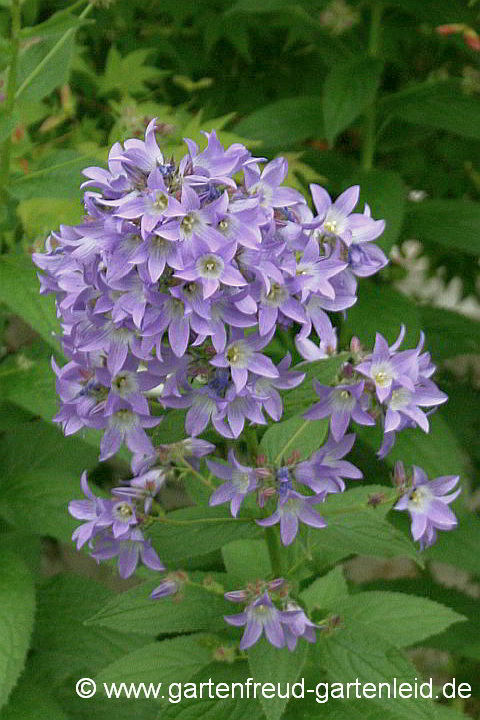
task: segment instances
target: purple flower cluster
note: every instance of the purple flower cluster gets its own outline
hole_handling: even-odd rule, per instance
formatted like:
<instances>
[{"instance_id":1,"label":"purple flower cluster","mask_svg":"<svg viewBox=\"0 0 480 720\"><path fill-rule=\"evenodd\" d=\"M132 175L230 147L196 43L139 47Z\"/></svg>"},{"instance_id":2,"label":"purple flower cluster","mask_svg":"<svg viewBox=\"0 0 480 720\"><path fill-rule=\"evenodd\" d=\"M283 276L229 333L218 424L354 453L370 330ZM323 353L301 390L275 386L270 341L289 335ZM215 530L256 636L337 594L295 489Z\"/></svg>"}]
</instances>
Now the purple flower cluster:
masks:
<instances>
[{"instance_id":1,"label":"purple flower cluster","mask_svg":"<svg viewBox=\"0 0 480 720\"><path fill-rule=\"evenodd\" d=\"M383 422L384 436L378 455L382 458L386 456L395 443L396 433L408 427L419 427L426 432L430 430L427 416L422 408L433 408L445 402L448 398L430 379L435 370L429 352L423 352L424 337L422 332L419 343L415 349L398 351L406 332L403 325L400 334L395 343L390 346L382 335L377 333L373 352L366 354L358 350L355 362L344 365L339 383L332 387L315 382L315 390L321 400L304 414L305 419L314 420L330 417L331 434L335 440L340 441L352 420L362 425L374 425L379 416Z\"/></svg>"},{"instance_id":2,"label":"purple flower cluster","mask_svg":"<svg viewBox=\"0 0 480 720\"><path fill-rule=\"evenodd\" d=\"M115 499L102 499L94 495L88 485L86 473L82 473L81 484L86 500L74 500L69 503L69 512L74 518L86 521L75 530L72 538L77 541L77 549L81 548L87 541L93 549L91 554L98 562L116 558L119 575L123 578L128 578L136 569L139 559L152 570L161 571L165 569L157 554L138 526L138 521L134 505L127 499L122 499L120 495ZM151 494L158 485L158 477L152 484L152 488L147 487L150 481L145 481L145 486Z\"/></svg>"},{"instance_id":3,"label":"purple flower cluster","mask_svg":"<svg viewBox=\"0 0 480 720\"><path fill-rule=\"evenodd\" d=\"M316 639L315 630L322 627L311 622L302 608L288 597L288 590L282 577L265 584L261 589L259 583L255 586L248 586L246 590L227 592L224 597L233 602L248 603L244 611L238 614L225 616L225 621L232 626L239 627L245 626L245 630L239 645L240 650L248 649L259 640L263 633L269 642L277 648L281 648L286 645L290 651L295 650L298 639L302 637L310 643L315 643ZM282 609L277 608L280 603Z\"/></svg>"},{"instance_id":4,"label":"purple flower cluster","mask_svg":"<svg viewBox=\"0 0 480 720\"><path fill-rule=\"evenodd\" d=\"M310 185L315 211L311 212L302 193L283 185L287 172L287 160L256 158L240 143L224 149L214 132L206 133L207 145L202 152L191 139L181 161L165 158L157 143L153 119L142 140L133 138L111 148L107 169L92 167L85 169L84 221L75 227L63 226L47 239L46 254L35 253L43 293L54 293L63 332L61 342L67 361L63 368L52 362L61 407L54 419L68 435L87 427L101 430L100 461L109 459L125 444L132 453L132 479L113 490L110 499L94 496L83 473L80 484L86 499L69 502L69 514L83 522L72 535L79 549L87 544L97 562L116 558L119 575L129 578L140 561L155 572L165 569L148 538L148 526L163 519L157 496L166 481L197 470L201 459L216 447L197 437L211 426L228 441L238 439L247 423L259 425L280 421L284 412L281 391L293 389L303 382L306 374L292 369L289 353L276 365L267 350L277 328L290 329L299 354L307 361L321 360L337 352L337 335L328 313L346 310L356 302L357 278L371 276L387 264L387 258L374 242L384 230L385 221L372 219L369 206L356 213L360 187L349 187L334 202L320 185ZM413 425L429 431L426 408L433 408L448 399L430 379L435 369L423 346L423 334L416 349L400 350L405 328L392 346L378 333L373 352L364 352L356 340L351 347L351 360L343 365L333 386L313 385L319 400L303 416L309 420L330 418L329 440L306 461L297 454L275 466L257 457L257 468L242 464L229 444L228 461L206 460L211 475L223 481L210 496L210 506L228 503L235 518L247 497L255 500L259 527L279 525L281 541L286 547L296 539L301 523L319 529L327 525L317 508L330 493L343 493L346 479L360 479L363 473L345 458L355 442L355 434L346 434L351 421L368 426L383 422L384 438L379 454L383 458L394 444L396 432ZM245 628L239 650L248 649L264 634L273 646L295 649L299 637L314 643L316 626L290 596L282 578L225 594L226 599L246 604L243 613L224 617L228 624ZM394 506L411 512L413 536L424 548L434 542L436 529L451 529L457 522L448 505L459 492L448 495L459 478L447 476L429 482L424 472L414 466L411 489ZM172 409L184 409L187 439L170 445L153 445L150 433ZM180 600L187 577L180 571L167 575L151 595L156 599L175 594Z\"/></svg>"},{"instance_id":5,"label":"purple flower cluster","mask_svg":"<svg viewBox=\"0 0 480 720\"><path fill-rule=\"evenodd\" d=\"M137 475L121 486L112 489L112 497L108 499L95 496L88 484L86 471L81 476L81 488L86 498L82 500L72 500L68 506L69 514L76 519L84 521L74 532L72 538L80 549L87 543L91 551L91 555L97 562L106 561L116 557L118 574L123 578L131 577L140 561L152 570L161 571L165 569L149 540L145 538L142 527L150 518L157 495L169 476L175 473L175 460L182 459L189 464L194 465L195 461L214 450L214 446L206 441L194 439L188 439L178 443L160 446L154 455L144 458L134 469Z\"/></svg>"},{"instance_id":6,"label":"purple flower cluster","mask_svg":"<svg viewBox=\"0 0 480 720\"><path fill-rule=\"evenodd\" d=\"M357 278L373 274L388 262L383 253L373 242L384 230L384 220L372 220L368 206L362 214L353 212L359 197L359 186L350 187L334 203L322 187L311 185L316 214L311 212L302 193L282 185L287 173L287 160L256 158L240 143L224 149L214 132L206 133L207 148L200 152L194 141L186 140L188 151L179 162L165 158L156 141L155 120L149 123L144 140L131 139L111 147L107 169L92 167L85 169L85 221L75 227L63 226L47 239L47 252L34 254L34 261L41 270L41 292L55 293L63 330L62 345L69 362L61 369L54 364L61 407L55 419L68 435L86 426L103 430L100 460L108 459L125 443L136 456L152 455L153 447L147 431L162 420L153 414L149 398L155 397L163 408L187 408L186 429L188 436L199 436L210 423L226 438L238 438L246 421L266 425L265 413L278 421L283 411L279 389L293 388L303 381L303 374L290 372L288 356L277 367L264 351L278 326L293 327L298 350L307 360L324 357L336 349L336 335L326 311L342 311L355 303ZM320 344L311 339L314 329Z\"/></svg>"},{"instance_id":7,"label":"purple flower cluster","mask_svg":"<svg viewBox=\"0 0 480 720\"><path fill-rule=\"evenodd\" d=\"M351 450L356 436L352 434L337 442L332 438L317 452L312 455L308 461L298 462L294 459L288 464L276 469L266 468L252 468L239 463L233 451L229 451L229 464L221 464L212 460L207 460L207 464L213 475L226 481L215 490L210 499L210 506L230 502L231 513L235 518L242 503L249 494L256 493L258 506L269 508L274 501L275 508L270 516L255 521L262 527L268 527L279 523L282 543L286 546L293 542L299 529L300 522L315 528L325 528L326 522L313 507L324 501L328 493L336 493L345 491L344 478L358 479L362 477L361 471L351 463L341 459Z\"/></svg>"}]
</instances>

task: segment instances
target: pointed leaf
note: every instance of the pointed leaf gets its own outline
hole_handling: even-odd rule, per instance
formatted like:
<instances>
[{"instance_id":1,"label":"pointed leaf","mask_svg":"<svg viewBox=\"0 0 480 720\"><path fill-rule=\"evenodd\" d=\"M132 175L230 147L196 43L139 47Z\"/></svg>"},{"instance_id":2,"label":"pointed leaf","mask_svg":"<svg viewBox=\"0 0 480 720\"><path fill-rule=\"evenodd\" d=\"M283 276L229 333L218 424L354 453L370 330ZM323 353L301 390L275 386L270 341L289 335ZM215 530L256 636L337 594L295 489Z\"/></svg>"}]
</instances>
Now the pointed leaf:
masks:
<instances>
[{"instance_id":1,"label":"pointed leaf","mask_svg":"<svg viewBox=\"0 0 480 720\"><path fill-rule=\"evenodd\" d=\"M152 643L127 654L103 668L96 678L97 685L115 683L143 683L147 686L151 683L156 686L161 682L162 686L157 699L168 698L168 687L170 683L183 683L191 679L195 674L212 661L212 649L201 635L189 635Z\"/></svg>"},{"instance_id":2,"label":"pointed leaf","mask_svg":"<svg viewBox=\"0 0 480 720\"><path fill-rule=\"evenodd\" d=\"M13 553L3 550L0 555L0 708L4 705L23 668L29 646L29 642L32 629L35 605L35 593L33 579L30 571L21 558Z\"/></svg>"},{"instance_id":3,"label":"pointed leaf","mask_svg":"<svg viewBox=\"0 0 480 720\"><path fill-rule=\"evenodd\" d=\"M325 134L329 143L333 144L335 138L357 118L373 100L378 88L384 64L378 59L365 56L344 63L339 62L332 68L325 81L323 93L323 110Z\"/></svg>"},{"instance_id":4,"label":"pointed leaf","mask_svg":"<svg viewBox=\"0 0 480 720\"><path fill-rule=\"evenodd\" d=\"M248 649L248 661L252 676L255 682L266 684L270 683L273 689L271 696L264 697L263 691L260 700L267 720L279 720L288 702L288 698L282 698L276 690L277 687L285 688L287 682L291 685L297 681L301 673L307 657L308 645L303 639L299 639L295 651L289 651L287 647L279 649L271 645L263 636L255 645Z\"/></svg>"}]
</instances>

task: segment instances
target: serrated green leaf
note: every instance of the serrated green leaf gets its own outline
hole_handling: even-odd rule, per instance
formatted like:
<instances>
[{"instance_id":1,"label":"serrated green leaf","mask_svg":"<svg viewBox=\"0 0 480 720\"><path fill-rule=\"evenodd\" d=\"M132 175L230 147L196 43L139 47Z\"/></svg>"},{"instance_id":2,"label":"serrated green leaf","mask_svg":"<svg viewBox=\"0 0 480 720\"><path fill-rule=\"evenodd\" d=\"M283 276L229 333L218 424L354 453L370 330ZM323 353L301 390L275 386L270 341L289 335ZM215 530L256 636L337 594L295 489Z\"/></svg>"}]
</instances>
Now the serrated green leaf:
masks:
<instances>
[{"instance_id":1,"label":"serrated green leaf","mask_svg":"<svg viewBox=\"0 0 480 720\"><path fill-rule=\"evenodd\" d=\"M348 589L342 566L339 565L325 575L314 580L300 595L309 612L315 609L333 610L338 600L348 595Z\"/></svg>"},{"instance_id":2,"label":"serrated green leaf","mask_svg":"<svg viewBox=\"0 0 480 720\"><path fill-rule=\"evenodd\" d=\"M14 177L9 185L9 192L18 200L30 199L36 197L74 199L79 203L82 196L80 185L83 180L81 172L86 166L98 165L99 159L90 154L80 155L73 150L56 150L44 158L37 169L28 174Z\"/></svg>"},{"instance_id":3,"label":"serrated green leaf","mask_svg":"<svg viewBox=\"0 0 480 720\"><path fill-rule=\"evenodd\" d=\"M330 495L322 506L317 506L317 510L327 521L327 527L315 533L315 541L309 548L316 562L328 564L349 556L357 554L370 555L381 557L404 556L413 558L419 563L419 556L412 541L383 518L389 504L375 508L367 506L368 496L382 492L388 496L388 489L380 486L367 486L347 491L339 495Z\"/></svg>"},{"instance_id":4,"label":"serrated green leaf","mask_svg":"<svg viewBox=\"0 0 480 720\"><path fill-rule=\"evenodd\" d=\"M144 583L115 597L95 615L88 619L88 624L119 630L128 627L132 632L151 636L180 633L198 630L207 630L214 631L225 627L223 616L232 609L222 595L211 592L201 585L206 576L221 584L227 581L227 576L219 573L206 573L193 572L188 575L190 580L198 585L186 584L180 595L169 596L158 600L152 600L149 595L160 583L160 578L155 581Z\"/></svg>"},{"instance_id":5,"label":"serrated green leaf","mask_svg":"<svg viewBox=\"0 0 480 720\"><path fill-rule=\"evenodd\" d=\"M217 720L222 717L232 720L260 720L264 717L261 706L258 700L254 699L252 690L248 696L245 686L247 680L251 675L247 662L238 660L234 664L212 663L195 675L188 694L173 691L178 701L166 704L161 710L161 716L156 720L175 720ZM235 682L234 697L225 697L225 687L231 688ZM220 697L215 697L216 687L223 683L223 692ZM214 683L211 696L206 685L212 681Z\"/></svg>"},{"instance_id":6,"label":"serrated green leaf","mask_svg":"<svg viewBox=\"0 0 480 720\"><path fill-rule=\"evenodd\" d=\"M92 22L74 15L67 10L60 10L52 15L46 20L33 26L28 26L21 28L19 35L22 39L35 38L46 38L57 37L64 34L68 29L76 29L87 22Z\"/></svg>"},{"instance_id":7,"label":"serrated green leaf","mask_svg":"<svg viewBox=\"0 0 480 720\"><path fill-rule=\"evenodd\" d=\"M361 622L365 628L371 628L374 632L382 635L386 640L399 647L403 647L415 644L432 635L438 634L454 623L465 620L465 617L446 606L423 597L418 597L404 593L372 591L368 592L356 593L348 597L338 598L335 604L335 611L342 616L347 624L351 622Z\"/></svg>"},{"instance_id":8,"label":"serrated green leaf","mask_svg":"<svg viewBox=\"0 0 480 720\"><path fill-rule=\"evenodd\" d=\"M373 100L377 91L383 69L383 61L365 55L348 61L335 64L326 78L323 91L323 110L325 135L329 143L333 144L335 138L357 118Z\"/></svg>"},{"instance_id":9,"label":"serrated green leaf","mask_svg":"<svg viewBox=\"0 0 480 720\"><path fill-rule=\"evenodd\" d=\"M285 98L264 106L240 121L235 127L236 132L254 140L259 140L268 147L287 147L313 137L324 137L323 116L320 97L314 96L300 96L290 98Z\"/></svg>"},{"instance_id":10,"label":"serrated green leaf","mask_svg":"<svg viewBox=\"0 0 480 720\"><path fill-rule=\"evenodd\" d=\"M388 683L393 687L405 681L413 685L419 673L402 652L377 632L357 621L350 621L327 637L323 636L316 644L314 651L318 662L327 672L332 683L353 683L372 683L377 686L381 683ZM382 707L394 706L398 712L408 713L407 717L422 720L433 720L433 704L419 699L388 699L384 685L382 697L369 698L370 704ZM352 697L355 691L351 690Z\"/></svg>"},{"instance_id":11,"label":"serrated green leaf","mask_svg":"<svg viewBox=\"0 0 480 720\"><path fill-rule=\"evenodd\" d=\"M100 627L86 626L82 622L114 597L114 593L102 585L88 578L71 575L57 575L42 586L38 594L37 620L32 643L35 650L35 673L37 681L41 678L52 686L57 686L73 674L84 672L94 673L146 644L147 640L144 636L134 635L126 625L121 631L106 630Z\"/></svg>"},{"instance_id":12,"label":"serrated green leaf","mask_svg":"<svg viewBox=\"0 0 480 720\"><path fill-rule=\"evenodd\" d=\"M55 350L60 354L60 347L58 342L53 335L61 330L56 315L55 304L53 296L39 295L39 284L35 269L30 256L1 255L0 260L0 301L9 307L12 312L19 315Z\"/></svg>"},{"instance_id":13,"label":"serrated green leaf","mask_svg":"<svg viewBox=\"0 0 480 720\"><path fill-rule=\"evenodd\" d=\"M164 522L159 521L149 528L148 534L161 558L170 563L176 562L207 553L220 548L233 540L258 536L260 531L253 519L232 517L227 506L209 508L203 507L191 507L173 511L166 516Z\"/></svg>"},{"instance_id":14,"label":"serrated green leaf","mask_svg":"<svg viewBox=\"0 0 480 720\"><path fill-rule=\"evenodd\" d=\"M387 456L386 461L392 467L397 460L403 460L406 467L415 464L423 468L431 479L446 474L456 474L469 476L469 464L468 457L447 422L439 411L429 418L430 430L428 434L421 432L417 429L407 429L398 434L395 445ZM362 431L361 437L368 441L367 434Z\"/></svg>"},{"instance_id":15,"label":"serrated green leaf","mask_svg":"<svg viewBox=\"0 0 480 720\"><path fill-rule=\"evenodd\" d=\"M408 122L451 132L472 139L480 140L480 107L475 97L463 93L460 84L454 81L419 84L384 98L380 105L380 110L387 114Z\"/></svg>"},{"instance_id":16,"label":"serrated green leaf","mask_svg":"<svg viewBox=\"0 0 480 720\"><path fill-rule=\"evenodd\" d=\"M227 572L245 583L251 582L257 579L265 579L272 573L271 563L267 548L263 540L235 540L222 547L222 555Z\"/></svg>"},{"instance_id":17,"label":"serrated green leaf","mask_svg":"<svg viewBox=\"0 0 480 720\"><path fill-rule=\"evenodd\" d=\"M55 697L51 695L47 686L38 683L38 678L32 677L33 673L26 677L22 676L19 682L12 692L8 704L0 711L0 720L69 720L69 716L65 713Z\"/></svg>"},{"instance_id":18,"label":"serrated green leaf","mask_svg":"<svg viewBox=\"0 0 480 720\"><path fill-rule=\"evenodd\" d=\"M54 90L67 82L69 78L71 61L73 56L75 38L73 28L69 28L63 35L61 43L56 36L40 38L37 42L37 38L31 39L19 55L19 62L17 84L17 96L21 96L23 101L40 101ZM33 77L40 63L44 63L41 71Z\"/></svg>"},{"instance_id":19,"label":"serrated green leaf","mask_svg":"<svg viewBox=\"0 0 480 720\"><path fill-rule=\"evenodd\" d=\"M23 668L29 646L30 636L32 631L35 605L35 593L33 579L29 569L21 558L13 553L2 549L0 556L0 708L5 704Z\"/></svg>"},{"instance_id":20,"label":"serrated green leaf","mask_svg":"<svg viewBox=\"0 0 480 720\"><path fill-rule=\"evenodd\" d=\"M260 453L265 454L268 460L276 465L280 464L284 460L294 451L298 451L302 460L307 459L312 453L320 448L325 440L328 429L328 420L321 420L309 421L300 416L294 416L289 419L270 426L262 437L259 448Z\"/></svg>"},{"instance_id":21,"label":"serrated green leaf","mask_svg":"<svg viewBox=\"0 0 480 720\"><path fill-rule=\"evenodd\" d=\"M407 230L408 234L421 240L429 240L447 247L454 251L461 251L474 256L480 255L480 238L478 230L480 226L480 205L476 202L465 200L428 199L418 203L413 203L409 206L407 214Z\"/></svg>"},{"instance_id":22,"label":"serrated green leaf","mask_svg":"<svg viewBox=\"0 0 480 720\"><path fill-rule=\"evenodd\" d=\"M205 641L205 637L201 635L189 635L152 643L127 654L103 668L96 678L98 686L104 683L108 684L115 682L154 684L162 683L162 688L159 695L155 700L161 701L163 697L168 698L167 690L170 683L184 683L188 681L198 672L212 661L212 648Z\"/></svg>"},{"instance_id":23,"label":"serrated green leaf","mask_svg":"<svg viewBox=\"0 0 480 720\"><path fill-rule=\"evenodd\" d=\"M104 75L99 80L99 92L106 95L113 90L119 90L124 95L148 92L148 88L145 84L145 81L159 80L169 75L170 71L161 70L155 67L144 65L147 58L153 51L149 48L140 48L123 57L113 45L108 53Z\"/></svg>"},{"instance_id":24,"label":"serrated green leaf","mask_svg":"<svg viewBox=\"0 0 480 720\"><path fill-rule=\"evenodd\" d=\"M248 661L252 676L255 682L272 683L274 689L271 697L264 697L263 693L259 698L267 720L279 720L286 706L288 698L281 697L279 693L275 691L275 687L285 688L286 683L292 684L296 682L301 673L307 657L308 644L300 639L297 643L296 651L291 651L286 647L279 649L270 644L265 638L261 638L255 645L248 649Z\"/></svg>"},{"instance_id":25,"label":"serrated green leaf","mask_svg":"<svg viewBox=\"0 0 480 720\"><path fill-rule=\"evenodd\" d=\"M59 431L42 421L37 420L16 428L14 432L6 433L0 440L0 451L3 455L3 471L0 483L0 514L8 521L20 529L24 528L42 535L47 534L70 542L71 534L77 524L68 514L67 507L69 501L81 495L80 478L82 471L95 465L97 461L97 451L80 440L75 439L63 440Z\"/></svg>"}]
</instances>

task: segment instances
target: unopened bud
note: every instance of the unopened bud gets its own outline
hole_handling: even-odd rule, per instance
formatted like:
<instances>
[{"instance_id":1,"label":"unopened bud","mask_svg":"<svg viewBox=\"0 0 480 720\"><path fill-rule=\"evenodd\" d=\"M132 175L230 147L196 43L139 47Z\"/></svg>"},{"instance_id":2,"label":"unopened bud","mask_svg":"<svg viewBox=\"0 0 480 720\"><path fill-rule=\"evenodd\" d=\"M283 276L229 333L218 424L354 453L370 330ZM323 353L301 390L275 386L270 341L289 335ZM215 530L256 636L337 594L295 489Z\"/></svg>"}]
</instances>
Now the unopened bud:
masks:
<instances>
[{"instance_id":1,"label":"unopened bud","mask_svg":"<svg viewBox=\"0 0 480 720\"><path fill-rule=\"evenodd\" d=\"M400 488L404 488L407 482L405 470L404 465L402 461L396 461L395 463L393 475L393 483L396 487Z\"/></svg>"},{"instance_id":2,"label":"unopened bud","mask_svg":"<svg viewBox=\"0 0 480 720\"><path fill-rule=\"evenodd\" d=\"M205 577L202 584L204 588L208 589L208 591L219 595L224 595L224 586L216 581L209 575Z\"/></svg>"},{"instance_id":3,"label":"unopened bud","mask_svg":"<svg viewBox=\"0 0 480 720\"><path fill-rule=\"evenodd\" d=\"M356 335L351 338L350 344L350 348L351 352L355 353L359 353L360 352L362 347L359 339Z\"/></svg>"},{"instance_id":4,"label":"unopened bud","mask_svg":"<svg viewBox=\"0 0 480 720\"><path fill-rule=\"evenodd\" d=\"M223 662L231 664L235 661L236 651L234 647L219 646L214 650L213 655L213 659L219 662Z\"/></svg>"}]
</instances>

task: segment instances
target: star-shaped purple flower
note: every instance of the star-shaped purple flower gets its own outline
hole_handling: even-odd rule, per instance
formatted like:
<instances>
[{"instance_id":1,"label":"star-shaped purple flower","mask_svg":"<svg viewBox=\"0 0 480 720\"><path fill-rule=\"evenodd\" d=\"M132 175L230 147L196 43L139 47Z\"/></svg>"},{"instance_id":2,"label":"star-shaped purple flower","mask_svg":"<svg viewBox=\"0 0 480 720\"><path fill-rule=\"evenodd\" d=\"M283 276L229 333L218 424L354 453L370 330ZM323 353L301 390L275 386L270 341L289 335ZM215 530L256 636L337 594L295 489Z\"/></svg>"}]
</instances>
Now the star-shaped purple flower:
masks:
<instances>
[{"instance_id":1,"label":"star-shaped purple flower","mask_svg":"<svg viewBox=\"0 0 480 720\"><path fill-rule=\"evenodd\" d=\"M459 476L442 476L430 481L424 470L417 466L412 466L412 488L401 497L393 508L397 510L406 510L410 513L412 538L419 542L422 550L436 542L436 530L442 530L446 531L456 528L457 520L449 505L460 495L461 487L452 493L459 480Z\"/></svg>"}]
</instances>

